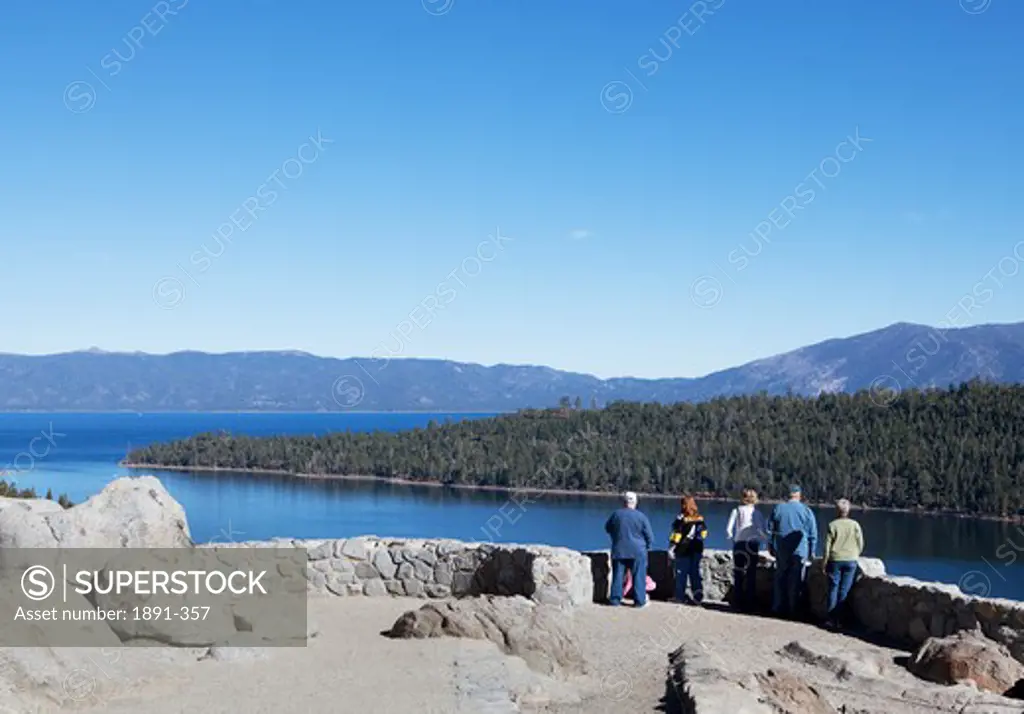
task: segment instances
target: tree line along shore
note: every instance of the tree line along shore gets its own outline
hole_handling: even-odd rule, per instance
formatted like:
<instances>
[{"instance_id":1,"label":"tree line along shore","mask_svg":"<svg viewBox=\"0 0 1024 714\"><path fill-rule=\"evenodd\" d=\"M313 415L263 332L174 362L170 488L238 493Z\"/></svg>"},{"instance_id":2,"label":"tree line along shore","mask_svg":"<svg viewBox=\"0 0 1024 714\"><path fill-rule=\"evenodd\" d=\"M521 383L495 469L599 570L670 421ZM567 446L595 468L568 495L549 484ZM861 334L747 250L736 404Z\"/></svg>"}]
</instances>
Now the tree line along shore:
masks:
<instances>
[{"instance_id":1,"label":"tree line along shore","mask_svg":"<svg viewBox=\"0 0 1024 714\"><path fill-rule=\"evenodd\" d=\"M825 503L844 496L859 506L1006 518L1020 513L1024 497L1024 386L972 382L949 388L885 393L825 394L815 397L757 395L721 398L699 404L613 403L599 410L563 405L557 409L531 410L496 417L440 424L399 432L340 432L322 436L247 437L215 432L135 449L124 460L136 466L278 472L314 476L359 475L445 485L586 492L699 493L709 497L732 498L744 487L754 487L766 499L783 499L789 482L799 481L808 500Z\"/></svg>"},{"instance_id":2,"label":"tree line along shore","mask_svg":"<svg viewBox=\"0 0 1024 714\"><path fill-rule=\"evenodd\" d=\"M19 488L15 482L0 479L0 498L36 499L41 498L34 488ZM74 505L66 494L60 494L56 499L59 505L64 508L69 508ZM55 500L52 491L48 489L44 497L48 500Z\"/></svg>"}]
</instances>

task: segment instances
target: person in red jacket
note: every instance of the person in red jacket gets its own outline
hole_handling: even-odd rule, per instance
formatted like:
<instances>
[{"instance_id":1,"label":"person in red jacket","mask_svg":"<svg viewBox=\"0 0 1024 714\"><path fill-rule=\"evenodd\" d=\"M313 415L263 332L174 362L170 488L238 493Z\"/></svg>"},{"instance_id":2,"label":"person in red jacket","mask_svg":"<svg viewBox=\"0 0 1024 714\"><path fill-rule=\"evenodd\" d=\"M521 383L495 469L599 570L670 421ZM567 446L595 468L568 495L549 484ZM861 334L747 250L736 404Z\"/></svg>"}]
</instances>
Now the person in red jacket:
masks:
<instances>
[{"instance_id":1,"label":"person in red jacket","mask_svg":"<svg viewBox=\"0 0 1024 714\"><path fill-rule=\"evenodd\" d=\"M693 596L691 600L697 604L703 603L703 581L700 567L704 549L704 542L708 534L705 522L699 511L695 499L691 496L685 496L681 501L681 513L675 518L670 535L669 555L674 560L675 582L675 600L680 603L687 602L686 590L688 581Z\"/></svg>"}]
</instances>

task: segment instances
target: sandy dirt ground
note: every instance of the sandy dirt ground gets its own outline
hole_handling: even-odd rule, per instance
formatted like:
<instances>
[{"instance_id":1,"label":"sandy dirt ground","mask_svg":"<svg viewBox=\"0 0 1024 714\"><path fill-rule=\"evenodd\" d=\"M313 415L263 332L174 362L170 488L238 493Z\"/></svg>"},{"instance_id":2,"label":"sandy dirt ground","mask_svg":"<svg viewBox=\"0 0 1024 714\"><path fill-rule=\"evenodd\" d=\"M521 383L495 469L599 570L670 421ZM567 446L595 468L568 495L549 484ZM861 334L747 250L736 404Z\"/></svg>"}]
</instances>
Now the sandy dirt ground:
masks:
<instances>
[{"instance_id":1,"label":"sandy dirt ground","mask_svg":"<svg viewBox=\"0 0 1024 714\"><path fill-rule=\"evenodd\" d=\"M510 660L489 643L455 639L393 640L380 636L402 612L422 606L425 601L400 598L311 599L308 611L319 632L306 648L266 650L266 659L230 661L189 661L153 674L152 680L96 694L75 710L92 714L334 714L338 712L415 712L422 714L513 711L517 709L467 703L457 689L478 662ZM521 710L565 714L619 714L623 712L673 712L666 697L667 654L684 642L701 648L728 668L740 658L767 667L780 662L776 651L793 640L851 654L861 652L891 662L903 654L803 624L663 603L652 603L646 608L586 606L573 615L590 675L574 683L584 699L578 704L541 703L525 706ZM893 702L890 712L905 711Z\"/></svg>"},{"instance_id":2,"label":"sandy dirt ground","mask_svg":"<svg viewBox=\"0 0 1024 714\"><path fill-rule=\"evenodd\" d=\"M321 632L304 648L266 649L266 659L253 661L195 661L156 674L153 680L133 688L100 693L78 711L100 714L332 714L340 712L408 712L439 714L457 711L452 682L452 662L461 645L456 640L393 641L379 634L404 612L422 605L422 600L379 598L353 598L342 600L309 600L309 616Z\"/></svg>"}]
</instances>

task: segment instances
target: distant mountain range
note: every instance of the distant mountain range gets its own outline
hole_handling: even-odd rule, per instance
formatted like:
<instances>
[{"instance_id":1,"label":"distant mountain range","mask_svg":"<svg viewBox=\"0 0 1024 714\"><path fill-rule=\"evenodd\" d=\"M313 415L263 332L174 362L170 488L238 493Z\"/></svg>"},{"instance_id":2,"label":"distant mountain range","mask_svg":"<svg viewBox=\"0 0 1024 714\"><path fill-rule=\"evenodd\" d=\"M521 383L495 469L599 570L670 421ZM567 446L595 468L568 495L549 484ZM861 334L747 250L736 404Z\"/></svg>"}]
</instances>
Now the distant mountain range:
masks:
<instances>
[{"instance_id":1,"label":"distant mountain range","mask_svg":"<svg viewBox=\"0 0 1024 714\"><path fill-rule=\"evenodd\" d=\"M580 398L584 406L615 401L701 401L716 397L755 393L816 395L822 392L883 388L895 390L955 384L975 378L1004 382L1024 382L1024 323L943 330L921 325L900 323L865 334L827 341L697 378L636 379L620 378L605 379L538 366L482 365L431 359L396 359L389 361L323 358L299 352L178 353L159 355L92 350L42 356L0 354L0 410L7 411L436 411L493 412L556 406L562 397Z\"/></svg>"}]
</instances>

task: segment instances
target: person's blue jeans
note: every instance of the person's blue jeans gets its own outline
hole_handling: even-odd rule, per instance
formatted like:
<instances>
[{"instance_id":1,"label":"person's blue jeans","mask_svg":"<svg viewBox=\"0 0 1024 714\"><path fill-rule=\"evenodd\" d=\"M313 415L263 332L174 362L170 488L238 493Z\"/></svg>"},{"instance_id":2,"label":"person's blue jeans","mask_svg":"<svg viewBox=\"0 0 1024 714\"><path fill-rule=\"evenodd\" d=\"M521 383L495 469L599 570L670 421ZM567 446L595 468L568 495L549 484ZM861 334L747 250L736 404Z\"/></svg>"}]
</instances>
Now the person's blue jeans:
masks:
<instances>
[{"instance_id":1,"label":"person's blue jeans","mask_svg":"<svg viewBox=\"0 0 1024 714\"><path fill-rule=\"evenodd\" d=\"M644 554L636 558L613 558L611 562L612 572L611 592L609 598L609 603L614 606L620 605L623 597L623 588L625 573L628 568L631 572L635 606L643 606L647 600L646 586L647 568L647 556Z\"/></svg>"},{"instance_id":2,"label":"person's blue jeans","mask_svg":"<svg viewBox=\"0 0 1024 714\"><path fill-rule=\"evenodd\" d=\"M758 557L760 545L758 541L740 541L733 544L734 583L733 588L734 603L737 608L744 610L753 610L757 607L756 584Z\"/></svg>"},{"instance_id":3,"label":"person's blue jeans","mask_svg":"<svg viewBox=\"0 0 1024 714\"><path fill-rule=\"evenodd\" d=\"M858 568L858 561L829 561L826 566L826 572L829 578L828 615L829 619L835 620L846 601L855 579Z\"/></svg>"},{"instance_id":4,"label":"person's blue jeans","mask_svg":"<svg viewBox=\"0 0 1024 714\"><path fill-rule=\"evenodd\" d=\"M799 604L804 574L803 556L796 554L780 552L776 554L776 563L774 576L772 609L774 613L785 616L792 615L796 610Z\"/></svg>"},{"instance_id":5,"label":"person's blue jeans","mask_svg":"<svg viewBox=\"0 0 1024 714\"><path fill-rule=\"evenodd\" d=\"M695 603L703 602L703 583L700 565L702 558L702 553L690 555L676 555L674 560L675 580L675 599L680 602L685 601L688 579Z\"/></svg>"}]
</instances>

